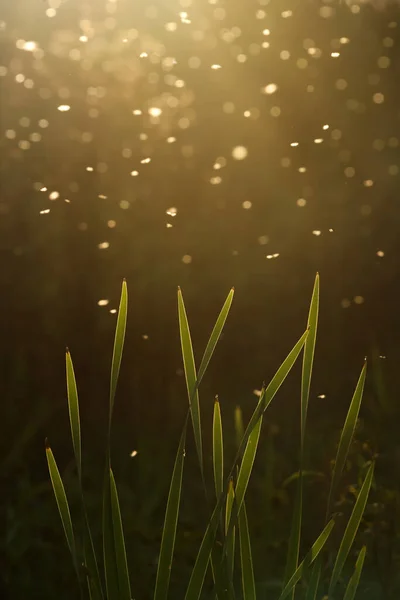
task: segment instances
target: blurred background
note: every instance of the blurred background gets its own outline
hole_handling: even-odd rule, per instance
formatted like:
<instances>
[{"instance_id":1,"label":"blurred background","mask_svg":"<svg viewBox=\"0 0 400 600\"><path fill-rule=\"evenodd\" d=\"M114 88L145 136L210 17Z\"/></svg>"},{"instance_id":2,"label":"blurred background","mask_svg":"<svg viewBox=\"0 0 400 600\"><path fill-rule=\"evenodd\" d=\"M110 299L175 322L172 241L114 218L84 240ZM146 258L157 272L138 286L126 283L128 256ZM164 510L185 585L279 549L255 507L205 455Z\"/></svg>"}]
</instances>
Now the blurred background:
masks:
<instances>
[{"instance_id":1,"label":"blurred background","mask_svg":"<svg viewBox=\"0 0 400 600\"><path fill-rule=\"evenodd\" d=\"M121 498L135 598L146 600L152 593L170 474L187 407L178 333L176 289L182 287L198 362L229 288L235 286L235 300L223 335L200 392L208 480L211 484L211 424L214 395L219 394L229 459L235 451L235 408L239 405L246 423L263 381L270 379L304 330L316 271L321 275L321 310L309 413L307 459L310 470L303 534L305 550L323 525L331 464L340 431L365 355L370 362L362 412L337 508L346 517L354 501L365 461L378 454L375 485L348 569L362 543L368 544L368 557L360 592L365 599L397 598L400 590L400 459L398 377L399 352L400 192L400 7L398 2L317 0L0 0L0 252L1 260L0 565L2 598L77 598L76 582L48 477L43 440L48 437L64 478L73 511L79 505L66 405L64 352L67 344L74 360L81 406L85 482L96 542L100 543L99 502L104 455L110 363L122 278L126 277L129 291L128 331L115 409L112 457ZM283 572L295 485L287 481L298 469L300 381L298 364L274 401L266 421L249 493L249 512L260 598L275 597ZM189 441L171 597L181 598L204 530L207 514L193 443Z\"/></svg>"}]
</instances>

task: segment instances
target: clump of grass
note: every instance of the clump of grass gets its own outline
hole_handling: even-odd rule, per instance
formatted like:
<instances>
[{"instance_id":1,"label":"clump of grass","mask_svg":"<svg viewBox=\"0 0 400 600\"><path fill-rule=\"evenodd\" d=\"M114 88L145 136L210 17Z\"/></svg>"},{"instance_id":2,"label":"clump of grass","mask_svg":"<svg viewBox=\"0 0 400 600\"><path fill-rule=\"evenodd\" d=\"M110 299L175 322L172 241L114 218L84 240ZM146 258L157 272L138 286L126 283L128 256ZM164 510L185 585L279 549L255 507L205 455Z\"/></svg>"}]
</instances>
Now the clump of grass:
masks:
<instances>
[{"instance_id":1,"label":"clump of grass","mask_svg":"<svg viewBox=\"0 0 400 600\"><path fill-rule=\"evenodd\" d=\"M230 291L214 326L197 371L186 310L182 293L178 288L178 315L181 346L188 398L188 409L177 451L169 489L154 592L154 600L166 600L168 596L183 481L187 430L191 420L205 497L210 514L183 600L199 600L207 573L210 567L214 583L214 598L234 600L239 592L244 600L256 600L256 576L253 568L252 547L248 524L245 499L258 447L265 412L302 352L303 356L300 408L301 439L300 444L300 465L286 568L279 600L294 598L297 583L307 575L306 600L316 600L321 576L323 552L335 524L332 512L336 493L353 437L360 407L366 374L366 363L362 369L341 434L332 477L325 523L320 534L303 559L299 563L305 467L304 449L307 414L317 330L319 305L319 275L316 276L306 329L278 369L268 385L263 385L257 405L245 429L240 410L235 411L237 453L228 471L225 467L223 425L218 397L215 401L212 428L212 447L215 500L209 498L205 481L199 388L219 340L233 300L234 290ZM52 451L46 441L46 452L51 481L72 561L78 580L81 598L93 600L131 600L135 582L130 579L117 487L111 466L110 437L113 410L125 338L128 304L127 284L123 281L111 368L108 429L103 490L103 556L101 573L91 534L82 485L81 436L78 394L71 354L66 352L66 372L70 427L78 478L84 527L82 552L79 556L66 492ZM337 552L329 583L329 600L335 599L335 592L363 515L373 478L374 464L370 463ZM344 600L354 600L366 553L365 546L359 554L353 574L346 588ZM235 589L235 568L240 570L241 592Z\"/></svg>"}]
</instances>

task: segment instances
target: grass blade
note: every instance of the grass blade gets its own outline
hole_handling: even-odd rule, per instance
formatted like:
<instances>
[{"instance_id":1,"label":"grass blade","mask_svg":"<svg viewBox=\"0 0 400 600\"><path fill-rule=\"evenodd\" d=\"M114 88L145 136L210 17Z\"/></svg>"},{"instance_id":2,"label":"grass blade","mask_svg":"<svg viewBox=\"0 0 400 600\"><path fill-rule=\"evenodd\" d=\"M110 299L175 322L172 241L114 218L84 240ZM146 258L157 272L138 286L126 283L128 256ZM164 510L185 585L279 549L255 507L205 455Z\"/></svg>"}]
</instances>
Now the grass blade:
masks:
<instances>
[{"instance_id":1,"label":"grass blade","mask_svg":"<svg viewBox=\"0 0 400 600\"><path fill-rule=\"evenodd\" d=\"M308 335L308 330L306 330L280 366L272 379L266 388L263 388L259 401L247 426L239 447L237 452L237 456L241 455L246 444L249 436L257 423L261 415L265 412L269 405L291 370L304 345ZM235 464L237 461L235 458Z\"/></svg>"},{"instance_id":2,"label":"grass blade","mask_svg":"<svg viewBox=\"0 0 400 600\"><path fill-rule=\"evenodd\" d=\"M209 562L217 531L224 496L221 496L218 501L215 507L204 534L196 560L192 572L184 600L198 600L200 597Z\"/></svg>"},{"instance_id":3,"label":"grass blade","mask_svg":"<svg viewBox=\"0 0 400 600\"><path fill-rule=\"evenodd\" d=\"M307 324L308 331L308 335L304 345L301 386L301 434L300 457L300 472L298 481L290 536L288 550L285 581L287 583L289 575L294 572L298 564L301 534L302 513L303 499L303 493L304 449L304 445L307 415L311 380L314 356L318 320L319 304L319 276L317 272L314 285L310 306ZM294 588L292 596L294 598Z\"/></svg>"},{"instance_id":4,"label":"grass blade","mask_svg":"<svg viewBox=\"0 0 400 600\"><path fill-rule=\"evenodd\" d=\"M297 568L282 591L279 600L283 600L289 596L297 583L301 578L306 567L310 566L315 561L325 545L334 526L334 522L332 519L325 527L320 535L315 542L307 555Z\"/></svg>"},{"instance_id":5,"label":"grass blade","mask_svg":"<svg viewBox=\"0 0 400 600\"><path fill-rule=\"evenodd\" d=\"M47 446L46 449L46 454L49 472L54 493L67 542L69 550L70 550L75 568L78 574L78 566L75 540L69 506L61 476L58 468L51 448Z\"/></svg>"},{"instance_id":6,"label":"grass blade","mask_svg":"<svg viewBox=\"0 0 400 600\"><path fill-rule=\"evenodd\" d=\"M81 434L79 410L79 404L76 381L74 371L72 360L70 353L67 348L66 355L66 373L67 391L69 414L73 447L77 468L79 480L81 481L82 472L81 461Z\"/></svg>"},{"instance_id":7,"label":"grass blade","mask_svg":"<svg viewBox=\"0 0 400 600\"><path fill-rule=\"evenodd\" d=\"M355 595L357 590L361 575L365 558L366 552L366 547L364 546L361 550L357 559L356 564L355 570L347 586L345 594L343 600L354 600Z\"/></svg>"},{"instance_id":8,"label":"grass blade","mask_svg":"<svg viewBox=\"0 0 400 600\"><path fill-rule=\"evenodd\" d=\"M316 600L321 573L321 559L319 556L314 563L307 589L306 596L305 600Z\"/></svg>"},{"instance_id":9,"label":"grass blade","mask_svg":"<svg viewBox=\"0 0 400 600\"><path fill-rule=\"evenodd\" d=\"M111 508L114 536L115 552L117 565L119 596L119 600L132 600L130 585L129 574L126 553L123 529L119 503L116 485L112 470L110 468L110 481L111 503Z\"/></svg>"},{"instance_id":10,"label":"grass blade","mask_svg":"<svg viewBox=\"0 0 400 600\"><path fill-rule=\"evenodd\" d=\"M240 511L238 520L239 524L240 553L241 559L242 582L243 596L243 600L256 600L256 594L251 547L245 503L243 502L241 511Z\"/></svg>"},{"instance_id":11,"label":"grass blade","mask_svg":"<svg viewBox=\"0 0 400 600\"><path fill-rule=\"evenodd\" d=\"M331 512L335 494L343 471L356 426L363 393L366 375L366 363L364 363L351 403L349 408L341 435L338 448L332 476L332 480L328 499L327 516Z\"/></svg>"},{"instance_id":12,"label":"grass blade","mask_svg":"<svg viewBox=\"0 0 400 600\"><path fill-rule=\"evenodd\" d=\"M175 541L180 502L185 451L185 445L187 425L186 421L181 437L175 461L169 492L164 523L156 581L154 596L154 600L166 600L168 593L169 584Z\"/></svg>"},{"instance_id":13,"label":"grass blade","mask_svg":"<svg viewBox=\"0 0 400 600\"><path fill-rule=\"evenodd\" d=\"M84 509L84 554L85 566L87 571L87 575L90 598L92 600L103 600L104 597L95 552L89 524L86 512Z\"/></svg>"},{"instance_id":14,"label":"grass blade","mask_svg":"<svg viewBox=\"0 0 400 600\"><path fill-rule=\"evenodd\" d=\"M107 600L119 600L119 592L118 573L114 537L114 531L111 507L111 493L110 484L109 465L108 472L104 479L103 500L103 550L104 570L107 595Z\"/></svg>"},{"instance_id":15,"label":"grass blade","mask_svg":"<svg viewBox=\"0 0 400 600\"><path fill-rule=\"evenodd\" d=\"M198 388L204 375L216 347L224 326L233 300L234 292L234 288L232 288L229 293L221 310L211 334L206 347L199 369L197 383Z\"/></svg>"},{"instance_id":16,"label":"grass blade","mask_svg":"<svg viewBox=\"0 0 400 600\"><path fill-rule=\"evenodd\" d=\"M307 326L309 332L306 342L305 340L303 359L301 389L301 448L303 453L308 406L311 380L314 357L318 321L319 305L319 274L317 273L315 280L310 307L309 312Z\"/></svg>"},{"instance_id":17,"label":"grass blade","mask_svg":"<svg viewBox=\"0 0 400 600\"><path fill-rule=\"evenodd\" d=\"M223 439L221 415L218 397L216 397L214 405L213 424L213 464L215 488L217 500L223 492Z\"/></svg>"},{"instance_id":18,"label":"grass blade","mask_svg":"<svg viewBox=\"0 0 400 600\"><path fill-rule=\"evenodd\" d=\"M203 462L201 424L199 400L199 396L197 388L197 377L193 349L188 321L185 307L181 290L178 287L178 308L179 326L182 354L185 376L189 400L190 409L193 428L196 447L202 476L204 472Z\"/></svg>"},{"instance_id":19,"label":"grass blade","mask_svg":"<svg viewBox=\"0 0 400 600\"><path fill-rule=\"evenodd\" d=\"M342 539L336 559L332 574L328 593L329 597L333 594L334 589L339 579L347 557L349 553L355 537L364 512L368 497L373 478L374 468L374 463L371 463L359 493Z\"/></svg>"},{"instance_id":20,"label":"grass blade","mask_svg":"<svg viewBox=\"0 0 400 600\"><path fill-rule=\"evenodd\" d=\"M227 556L228 576L232 583L234 570L235 548L235 527L233 527L230 537L227 541L227 547L226 552ZM234 490L233 481L234 480L230 479L228 489L227 497L226 501L225 524L225 535L227 535L234 501Z\"/></svg>"},{"instance_id":21,"label":"grass blade","mask_svg":"<svg viewBox=\"0 0 400 600\"><path fill-rule=\"evenodd\" d=\"M120 301L115 336L112 360L110 391L110 402L109 425L109 429L111 426L111 421L117 385L119 374L125 337L127 317L128 298L127 285L125 279L123 279Z\"/></svg>"},{"instance_id":22,"label":"grass blade","mask_svg":"<svg viewBox=\"0 0 400 600\"><path fill-rule=\"evenodd\" d=\"M235 488L235 493L237 510L237 514L239 515L243 504L245 495L252 470L258 445L261 429L263 417L261 416L249 436L246 447L241 464Z\"/></svg>"}]
</instances>

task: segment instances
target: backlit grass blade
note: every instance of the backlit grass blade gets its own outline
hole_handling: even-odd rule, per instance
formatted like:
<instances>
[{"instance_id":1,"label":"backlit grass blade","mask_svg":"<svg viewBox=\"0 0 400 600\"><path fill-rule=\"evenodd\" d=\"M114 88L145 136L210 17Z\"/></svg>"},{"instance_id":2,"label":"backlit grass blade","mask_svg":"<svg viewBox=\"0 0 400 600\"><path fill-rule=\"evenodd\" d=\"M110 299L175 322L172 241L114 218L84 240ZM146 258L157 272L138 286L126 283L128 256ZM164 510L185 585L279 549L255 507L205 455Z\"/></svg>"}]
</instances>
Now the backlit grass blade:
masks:
<instances>
[{"instance_id":1,"label":"backlit grass blade","mask_svg":"<svg viewBox=\"0 0 400 600\"><path fill-rule=\"evenodd\" d=\"M184 462L187 424L186 421L181 437L175 461L169 492L164 523L158 566L154 596L154 600L166 600L168 592L172 563L176 534L177 525L180 503Z\"/></svg>"},{"instance_id":2,"label":"backlit grass blade","mask_svg":"<svg viewBox=\"0 0 400 600\"><path fill-rule=\"evenodd\" d=\"M355 537L364 512L373 478L374 468L374 463L371 463L359 493L340 545L333 570L329 587L329 598L331 596L339 579L346 560L349 553Z\"/></svg>"},{"instance_id":3,"label":"backlit grass blade","mask_svg":"<svg viewBox=\"0 0 400 600\"><path fill-rule=\"evenodd\" d=\"M67 391L69 414L73 447L77 468L79 480L81 481L82 470L81 463L81 431L80 424L79 405L76 381L74 371L72 360L70 353L67 348L66 355L66 373Z\"/></svg>"},{"instance_id":4,"label":"backlit grass blade","mask_svg":"<svg viewBox=\"0 0 400 600\"><path fill-rule=\"evenodd\" d=\"M103 495L103 549L104 571L107 595L107 600L119 600L119 590L118 573L116 553L115 549L114 532L111 504L111 497L109 460L107 463L107 471L104 478Z\"/></svg>"},{"instance_id":5,"label":"backlit grass blade","mask_svg":"<svg viewBox=\"0 0 400 600\"><path fill-rule=\"evenodd\" d=\"M308 336L308 330L306 330L283 362L266 388L262 390L259 401L247 426L239 447L237 454L237 457L241 455L246 444L251 431L253 430L260 417L265 411L288 375L300 353Z\"/></svg>"},{"instance_id":6,"label":"backlit grass blade","mask_svg":"<svg viewBox=\"0 0 400 600\"><path fill-rule=\"evenodd\" d=\"M227 297L218 317L209 339L198 371L197 386L198 388L200 384L213 354L221 334L229 312L233 300L234 292L234 288L232 288Z\"/></svg>"},{"instance_id":7,"label":"backlit grass blade","mask_svg":"<svg viewBox=\"0 0 400 600\"><path fill-rule=\"evenodd\" d=\"M304 345L301 388L301 447L303 451L304 445L305 433L311 380L315 349L319 308L319 274L317 273L315 280L310 307L309 312L307 326L309 333Z\"/></svg>"},{"instance_id":8,"label":"backlit grass blade","mask_svg":"<svg viewBox=\"0 0 400 600\"><path fill-rule=\"evenodd\" d=\"M127 317L128 297L127 285L125 279L123 279L120 301L116 328L113 352L111 372L110 395L109 427L111 427L111 421L116 391L120 368L122 356L125 337Z\"/></svg>"},{"instance_id":9,"label":"backlit grass blade","mask_svg":"<svg viewBox=\"0 0 400 600\"><path fill-rule=\"evenodd\" d=\"M307 589L305 600L316 600L318 589L321 573L321 557L318 557L314 563Z\"/></svg>"},{"instance_id":10,"label":"backlit grass blade","mask_svg":"<svg viewBox=\"0 0 400 600\"><path fill-rule=\"evenodd\" d=\"M115 552L117 565L118 581L119 595L118 600L130 600L132 599L125 545L123 529L119 503L116 485L112 470L110 468L110 486L111 508L114 536Z\"/></svg>"},{"instance_id":11,"label":"backlit grass blade","mask_svg":"<svg viewBox=\"0 0 400 600\"><path fill-rule=\"evenodd\" d=\"M82 481L81 448L81 432L80 425L79 404L76 381L71 355L67 348L66 357L66 374L68 405L72 439L75 458L77 466L83 516L84 518L84 549L86 568L88 570L89 584L89 588L92 600L101 600L103 597L99 573L96 558L83 496Z\"/></svg>"},{"instance_id":12,"label":"backlit grass blade","mask_svg":"<svg viewBox=\"0 0 400 600\"><path fill-rule=\"evenodd\" d=\"M209 563L212 550L215 541L224 495L222 495L219 499L215 507L204 534L196 560L193 568L184 600L198 600L200 596L203 587L204 581Z\"/></svg>"},{"instance_id":13,"label":"backlit grass blade","mask_svg":"<svg viewBox=\"0 0 400 600\"><path fill-rule=\"evenodd\" d=\"M332 519L325 527L320 535L315 542L303 561L302 561L285 586L278 600L283 600L292 594L292 590L301 578L306 567L310 566L315 561L325 545L334 526L334 522Z\"/></svg>"},{"instance_id":14,"label":"backlit grass blade","mask_svg":"<svg viewBox=\"0 0 400 600\"><path fill-rule=\"evenodd\" d=\"M300 457L300 475L297 484L297 490L295 500L291 530L289 541L287 559L285 583L288 581L289 574L294 572L297 567L298 563L301 533L303 495L304 445L307 415L312 371L315 349L319 307L319 275L317 274L315 280L309 312L307 325L308 331L308 335L304 345L301 387L301 434ZM292 596L294 598L294 588Z\"/></svg>"},{"instance_id":15,"label":"backlit grass blade","mask_svg":"<svg viewBox=\"0 0 400 600\"><path fill-rule=\"evenodd\" d=\"M239 526L240 554L241 560L242 585L243 593L243 600L256 600L256 593L254 576L252 556L250 539L245 502L243 502L242 509L239 514L238 520Z\"/></svg>"},{"instance_id":16,"label":"backlit grass blade","mask_svg":"<svg viewBox=\"0 0 400 600\"><path fill-rule=\"evenodd\" d=\"M217 500L223 492L223 439L221 415L218 397L216 397L214 405L213 424L213 464L215 488Z\"/></svg>"},{"instance_id":17,"label":"backlit grass blade","mask_svg":"<svg viewBox=\"0 0 400 600\"><path fill-rule=\"evenodd\" d=\"M189 326L185 307L181 290L178 287L178 311L180 335L183 363L187 388L193 428L195 441L201 472L203 476L203 458L202 445L201 422L199 400L199 396L196 383L197 377L193 350Z\"/></svg>"},{"instance_id":18,"label":"backlit grass blade","mask_svg":"<svg viewBox=\"0 0 400 600\"><path fill-rule=\"evenodd\" d=\"M85 518L84 531L84 554L85 566L87 570L87 575L90 598L90 600L103 600L103 593L94 547L87 516L85 510L84 520Z\"/></svg>"},{"instance_id":19,"label":"backlit grass blade","mask_svg":"<svg viewBox=\"0 0 400 600\"><path fill-rule=\"evenodd\" d=\"M333 471L331 485L328 499L327 516L331 512L335 494L343 471L356 426L363 393L366 375L366 363L364 363L346 418L340 439Z\"/></svg>"},{"instance_id":20,"label":"backlit grass blade","mask_svg":"<svg viewBox=\"0 0 400 600\"><path fill-rule=\"evenodd\" d=\"M365 558L366 552L366 547L364 546L361 550L357 559L356 563L355 570L347 586L345 594L343 600L354 600L356 592L358 587Z\"/></svg>"},{"instance_id":21,"label":"backlit grass blade","mask_svg":"<svg viewBox=\"0 0 400 600\"><path fill-rule=\"evenodd\" d=\"M54 493L67 542L67 544L72 556L74 566L78 574L78 566L75 541L72 523L69 506L61 476L58 468L51 448L47 446L46 449L46 454L49 472Z\"/></svg>"},{"instance_id":22,"label":"backlit grass blade","mask_svg":"<svg viewBox=\"0 0 400 600\"><path fill-rule=\"evenodd\" d=\"M247 442L246 448L242 460L235 488L235 495L238 515L239 515L243 504L245 495L256 455L261 429L263 418L261 415L260 418L251 432Z\"/></svg>"},{"instance_id":23,"label":"backlit grass blade","mask_svg":"<svg viewBox=\"0 0 400 600\"><path fill-rule=\"evenodd\" d=\"M235 533L236 529L233 527L229 538L227 541L227 547L226 551L228 572L228 577L232 582L234 570L235 548ZM227 497L226 501L225 522L225 535L227 535L232 511L232 507L234 502L234 490L233 481L234 480L230 479L228 489Z\"/></svg>"}]
</instances>

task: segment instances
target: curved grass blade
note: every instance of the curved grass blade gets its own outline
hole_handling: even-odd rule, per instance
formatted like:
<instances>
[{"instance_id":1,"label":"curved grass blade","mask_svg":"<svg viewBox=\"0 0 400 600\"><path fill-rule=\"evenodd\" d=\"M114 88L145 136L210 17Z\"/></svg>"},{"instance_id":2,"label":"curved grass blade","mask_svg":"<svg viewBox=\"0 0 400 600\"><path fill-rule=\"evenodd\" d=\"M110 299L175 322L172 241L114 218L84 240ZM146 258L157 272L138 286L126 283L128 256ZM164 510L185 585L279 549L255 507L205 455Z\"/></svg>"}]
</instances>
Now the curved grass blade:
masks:
<instances>
[{"instance_id":1,"label":"curved grass blade","mask_svg":"<svg viewBox=\"0 0 400 600\"><path fill-rule=\"evenodd\" d=\"M289 596L297 583L301 578L305 569L315 561L325 545L334 526L334 522L332 519L325 527L320 535L315 542L307 555L297 568L282 591L279 600L283 600Z\"/></svg>"},{"instance_id":2,"label":"curved grass blade","mask_svg":"<svg viewBox=\"0 0 400 600\"><path fill-rule=\"evenodd\" d=\"M223 439L221 415L218 397L216 397L214 405L213 424L213 464L215 488L217 500L223 492Z\"/></svg>"},{"instance_id":3,"label":"curved grass blade","mask_svg":"<svg viewBox=\"0 0 400 600\"><path fill-rule=\"evenodd\" d=\"M300 457L300 472L298 481L290 536L289 540L285 581L283 582L287 583L289 575L294 572L298 564L301 534L303 495L304 445L307 415L311 380L315 348L319 307L319 276L317 272L315 280L308 317L307 326L309 332L304 345L301 386L301 434ZM294 588L292 596L294 599Z\"/></svg>"},{"instance_id":4,"label":"curved grass blade","mask_svg":"<svg viewBox=\"0 0 400 600\"><path fill-rule=\"evenodd\" d=\"M215 540L220 516L224 495L222 495L218 501L211 516L201 543L191 575L184 600L198 600L202 590L211 554Z\"/></svg>"},{"instance_id":5,"label":"curved grass blade","mask_svg":"<svg viewBox=\"0 0 400 600\"><path fill-rule=\"evenodd\" d=\"M76 381L74 371L71 355L67 348L66 355L66 373L67 391L69 414L73 447L77 468L79 480L81 481L82 472L81 461L81 434L79 410L79 404Z\"/></svg>"},{"instance_id":6,"label":"curved grass blade","mask_svg":"<svg viewBox=\"0 0 400 600\"><path fill-rule=\"evenodd\" d=\"M243 456L235 488L235 493L237 510L237 514L239 515L243 504L245 495L252 470L258 446L263 418L263 416L261 416L251 432L247 442L246 448Z\"/></svg>"},{"instance_id":7,"label":"curved grass blade","mask_svg":"<svg viewBox=\"0 0 400 600\"><path fill-rule=\"evenodd\" d=\"M234 292L234 288L232 288L229 293L221 310L213 329L209 339L199 368L197 382L197 387L199 387L206 370L213 354L223 329L233 300Z\"/></svg>"},{"instance_id":8,"label":"curved grass blade","mask_svg":"<svg viewBox=\"0 0 400 600\"><path fill-rule=\"evenodd\" d=\"M119 600L130 600L132 599L125 545L123 529L119 503L116 485L112 470L110 468L110 475L111 509L113 525L115 550L118 576Z\"/></svg>"},{"instance_id":9,"label":"curved grass blade","mask_svg":"<svg viewBox=\"0 0 400 600\"><path fill-rule=\"evenodd\" d=\"M110 472L109 462L107 459L107 473L104 478L103 495L103 552L104 568L107 596L107 600L119 600L119 593L118 572L114 538L114 530L111 505Z\"/></svg>"},{"instance_id":10,"label":"curved grass blade","mask_svg":"<svg viewBox=\"0 0 400 600\"><path fill-rule=\"evenodd\" d=\"M366 552L366 547L364 546L361 550L357 559L356 563L355 570L347 586L345 594L343 600L354 600L355 595L357 590L361 575L365 558Z\"/></svg>"},{"instance_id":11,"label":"curved grass blade","mask_svg":"<svg viewBox=\"0 0 400 600\"><path fill-rule=\"evenodd\" d=\"M185 445L187 425L186 420L181 437L175 461L169 492L164 523L156 581L154 596L154 600L166 600L168 593L169 584L175 541L180 502L185 451Z\"/></svg>"},{"instance_id":12,"label":"curved grass blade","mask_svg":"<svg viewBox=\"0 0 400 600\"><path fill-rule=\"evenodd\" d=\"M49 472L54 493L67 542L67 544L72 556L74 566L77 573L78 573L78 566L75 540L69 506L61 476L51 449L48 445L46 448L46 454Z\"/></svg>"},{"instance_id":13,"label":"curved grass blade","mask_svg":"<svg viewBox=\"0 0 400 600\"><path fill-rule=\"evenodd\" d=\"M316 600L321 573L321 559L319 556L314 563L307 589L306 596L305 600Z\"/></svg>"},{"instance_id":14,"label":"curved grass blade","mask_svg":"<svg viewBox=\"0 0 400 600\"><path fill-rule=\"evenodd\" d=\"M195 363L190 331L186 311L181 290L178 287L178 309L179 325L182 355L188 395L192 422L196 447L202 476L204 472L203 462L201 424L199 400L199 396L196 383L197 379Z\"/></svg>"},{"instance_id":15,"label":"curved grass blade","mask_svg":"<svg viewBox=\"0 0 400 600\"><path fill-rule=\"evenodd\" d=\"M125 337L127 317L128 298L128 294L126 281L124 278L122 285L122 287L115 336L112 360L111 372L110 395L109 429L111 426L111 421L116 391L120 368Z\"/></svg>"},{"instance_id":16,"label":"curved grass blade","mask_svg":"<svg viewBox=\"0 0 400 600\"><path fill-rule=\"evenodd\" d=\"M346 418L339 442L332 478L328 500L327 515L331 512L335 494L343 471L356 426L363 393L366 375L366 363L364 363Z\"/></svg>"},{"instance_id":17,"label":"curved grass blade","mask_svg":"<svg viewBox=\"0 0 400 600\"><path fill-rule=\"evenodd\" d=\"M310 307L309 312L307 326L309 332L306 342L305 340L302 369L301 394L301 448L303 453L308 406L311 380L314 357L318 321L319 305L319 274L317 273L315 280Z\"/></svg>"},{"instance_id":18,"label":"curved grass blade","mask_svg":"<svg viewBox=\"0 0 400 600\"><path fill-rule=\"evenodd\" d=\"M355 537L364 512L368 497L373 478L374 468L374 463L371 463L359 493L342 539L336 559L332 574L328 592L329 598L333 593L334 589L339 579L347 557L349 553Z\"/></svg>"},{"instance_id":19,"label":"curved grass blade","mask_svg":"<svg viewBox=\"0 0 400 600\"><path fill-rule=\"evenodd\" d=\"M226 551L227 559L227 564L228 578L232 584L234 570L235 548L235 532L237 530L233 526L231 534L227 542L227 547ZM234 500L234 490L233 481L234 480L230 479L228 489L227 497L226 501L225 522L225 535L229 534L228 533L229 525L231 517Z\"/></svg>"},{"instance_id":20,"label":"curved grass blade","mask_svg":"<svg viewBox=\"0 0 400 600\"><path fill-rule=\"evenodd\" d=\"M90 598L92 600L103 600L104 597L96 557L88 519L85 509L84 520L84 554L85 566L87 570L87 576Z\"/></svg>"},{"instance_id":21,"label":"curved grass blade","mask_svg":"<svg viewBox=\"0 0 400 600\"><path fill-rule=\"evenodd\" d=\"M241 559L242 582L243 596L243 600L256 600L256 593L252 557L251 546L245 502L243 502L242 509L239 514L238 520L239 524L240 553Z\"/></svg>"},{"instance_id":22,"label":"curved grass blade","mask_svg":"<svg viewBox=\"0 0 400 600\"><path fill-rule=\"evenodd\" d=\"M241 455L246 444L249 436L261 416L266 410L291 370L303 347L308 335L308 330L306 330L280 366L272 379L266 388L263 388L259 401L247 426L239 447L235 460L235 465L237 462L237 457Z\"/></svg>"}]
</instances>

